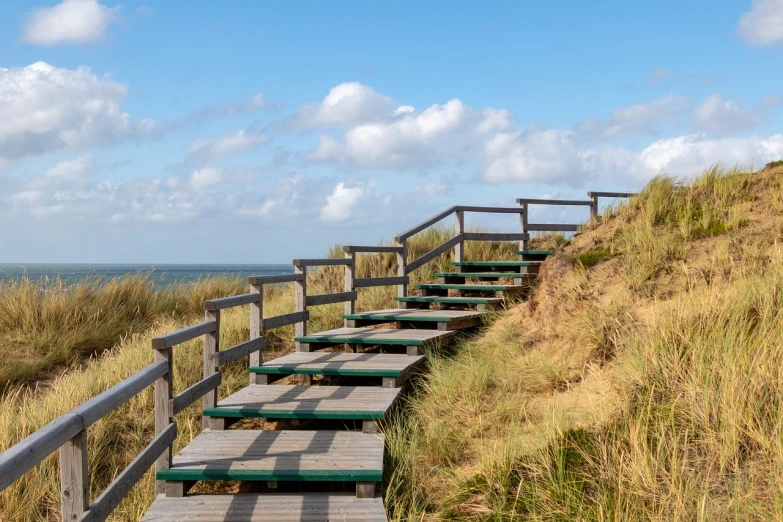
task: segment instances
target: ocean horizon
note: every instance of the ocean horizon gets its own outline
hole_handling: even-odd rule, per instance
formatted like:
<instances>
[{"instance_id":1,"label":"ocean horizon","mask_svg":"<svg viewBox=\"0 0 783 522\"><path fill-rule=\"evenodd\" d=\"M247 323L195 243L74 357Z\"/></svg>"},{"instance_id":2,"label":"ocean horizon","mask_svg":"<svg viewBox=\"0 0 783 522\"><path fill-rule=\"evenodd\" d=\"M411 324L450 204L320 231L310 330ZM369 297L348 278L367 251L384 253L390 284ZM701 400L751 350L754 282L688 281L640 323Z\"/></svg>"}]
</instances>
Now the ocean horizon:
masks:
<instances>
[{"instance_id":1,"label":"ocean horizon","mask_svg":"<svg viewBox=\"0 0 783 522\"><path fill-rule=\"evenodd\" d=\"M149 273L152 280L164 286L172 284L191 283L204 278L224 276L231 277L246 278L250 276L288 274L294 271L292 265L280 264L133 264L87 263L83 264L55 263L0 263L0 283L26 277L37 280L44 279L60 279L67 283L73 283L89 277L97 277L109 279L140 273Z\"/></svg>"}]
</instances>

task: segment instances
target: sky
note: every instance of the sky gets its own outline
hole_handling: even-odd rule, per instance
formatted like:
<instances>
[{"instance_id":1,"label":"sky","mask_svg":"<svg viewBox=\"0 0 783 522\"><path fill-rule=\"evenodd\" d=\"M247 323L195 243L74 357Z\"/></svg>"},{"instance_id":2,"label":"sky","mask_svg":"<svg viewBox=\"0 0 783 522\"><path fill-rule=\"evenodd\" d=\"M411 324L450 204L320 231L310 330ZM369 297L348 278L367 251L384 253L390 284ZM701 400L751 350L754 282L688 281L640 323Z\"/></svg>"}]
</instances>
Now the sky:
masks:
<instances>
[{"instance_id":1,"label":"sky","mask_svg":"<svg viewBox=\"0 0 783 522\"><path fill-rule=\"evenodd\" d=\"M287 263L293 258L320 257L333 244L377 244L452 205L514 206L520 197L584 199L587 191L637 190L660 173L686 178L716 163L758 168L783 156L783 0L606 2L563 1L423 2L213 1L121 2L91 0L7 1L0 2L0 263ZM531 222L570 222L586 220L587 210L540 206L531 211ZM514 233L519 228L516 216L467 215L466 223Z\"/></svg>"}]
</instances>

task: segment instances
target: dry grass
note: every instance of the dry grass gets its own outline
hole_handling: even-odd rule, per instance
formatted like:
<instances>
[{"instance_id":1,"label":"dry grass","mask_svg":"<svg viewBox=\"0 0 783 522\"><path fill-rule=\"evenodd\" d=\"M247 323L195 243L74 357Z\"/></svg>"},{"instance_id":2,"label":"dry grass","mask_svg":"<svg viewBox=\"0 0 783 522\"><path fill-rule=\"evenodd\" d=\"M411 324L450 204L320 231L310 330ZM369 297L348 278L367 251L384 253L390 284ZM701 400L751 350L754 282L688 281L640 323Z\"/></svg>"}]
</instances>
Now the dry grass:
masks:
<instances>
[{"instance_id":1,"label":"dry grass","mask_svg":"<svg viewBox=\"0 0 783 522\"><path fill-rule=\"evenodd\" d=\"M783 520L783 290L783 209L780 205L783 169L775 166L757 174L715 167L685 184L658 177L639 196L590 226L542 268L542 282L532 299L499 318L480 337L465 343L454 358L435 358L422 390L407 404L407 419L388 427L389 450L396 467L387 487L387 504L395 520Z\"/></svg>"}]
</instances>

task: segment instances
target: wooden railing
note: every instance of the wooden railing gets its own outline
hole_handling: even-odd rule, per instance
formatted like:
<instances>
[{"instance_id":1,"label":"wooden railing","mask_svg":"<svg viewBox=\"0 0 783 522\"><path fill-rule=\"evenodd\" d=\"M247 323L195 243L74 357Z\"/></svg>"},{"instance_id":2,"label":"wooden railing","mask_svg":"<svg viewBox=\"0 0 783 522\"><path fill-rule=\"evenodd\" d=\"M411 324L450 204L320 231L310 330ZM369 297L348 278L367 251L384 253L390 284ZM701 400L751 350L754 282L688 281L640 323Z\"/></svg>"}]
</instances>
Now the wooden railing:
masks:
<instances>
[{"instance_id":1,"label":"wooden railing","mask_svg":"<svg viewBox=\"0 0 783 522\"><path fill-rule=\"evenodd\" d=\"M294 324L297 338L307 334L308 307L343 302L347 313L354 313L358 289L377 286L397 286L398 296L406 296L409 274L453 247L455 260L464 261L464 241L519 241L520 249L526 249L530 231L548 230L573 231L578 225L531 224L526 221L530 204L591 205L591 215L597 215L598 197L631 197L628 193L590 192L591 201L568 201L521 199L519 208L460 206L451 207L396 237L399 246L345 246L343 259L298 259L293 261L294 274L249 277L249 293L204 301L205 318L203 322L151 339L154 362L106 391L48 424L0 454L0 492L58 449L60 460L61 508L63 520L100 521L105 519L154 463L156 471L171 467L173 445L178 435L175 417L200 398L205 409L217 405L217 391L222 382L221 366L249 356L251 366L259 366L266 341L265 331ZM87 428L152 385L154 389L155 437L96 499L90 503L90 481L87 466ZM174 347L203 336L203 378L178 394L173 395ZM413 261L407 262L408 238L455 214L455 236ZM465 212L508 214L520 215L520 232L502 233L466 232L464 222ZM249 340L222 350L220 341L221 315L224 310L240 306L249 306ZM345 292L307 296L307 272L309 267L345 266ZM263 318L264 285L295 283L295 312ZM356 278L356 255L360 253L393 253L397 259L397 276ZM222 420L203 416L202 429ZM165 483L156 480L156 493L165 493ZM259 374L250 373L251 384L259 383Z\"/></svg>"}]
</instances>

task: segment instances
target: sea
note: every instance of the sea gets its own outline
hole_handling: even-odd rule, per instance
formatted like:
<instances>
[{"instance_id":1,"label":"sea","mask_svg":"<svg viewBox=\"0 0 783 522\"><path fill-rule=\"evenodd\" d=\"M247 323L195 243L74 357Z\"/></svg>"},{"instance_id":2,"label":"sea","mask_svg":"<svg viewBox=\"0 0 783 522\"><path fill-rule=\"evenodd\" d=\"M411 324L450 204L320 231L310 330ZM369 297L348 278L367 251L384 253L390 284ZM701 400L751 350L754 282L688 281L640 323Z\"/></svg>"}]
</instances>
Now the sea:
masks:
<instances>
[{"instance_id":1,"label":"sea","mask_svg":"<svg viewBox=\"0 0 783 522\"><path fill-rule=\"evenodd\" d=\"M248 276L276 275L293 273L293 267L289 264L251 264L247 265L227 264L160 264L156 265L142 264L53 264L23 263L21 264L0 264L0 282L26 277L37 280L46 278L53 279L58 278L67 283L77 282L87 277L99 277L105 280L137 273L150 274L150 279L162 286L173 284L192 283L204 278L220 276L238 277L245 280Z\"/></svg>"}]
</instances>

